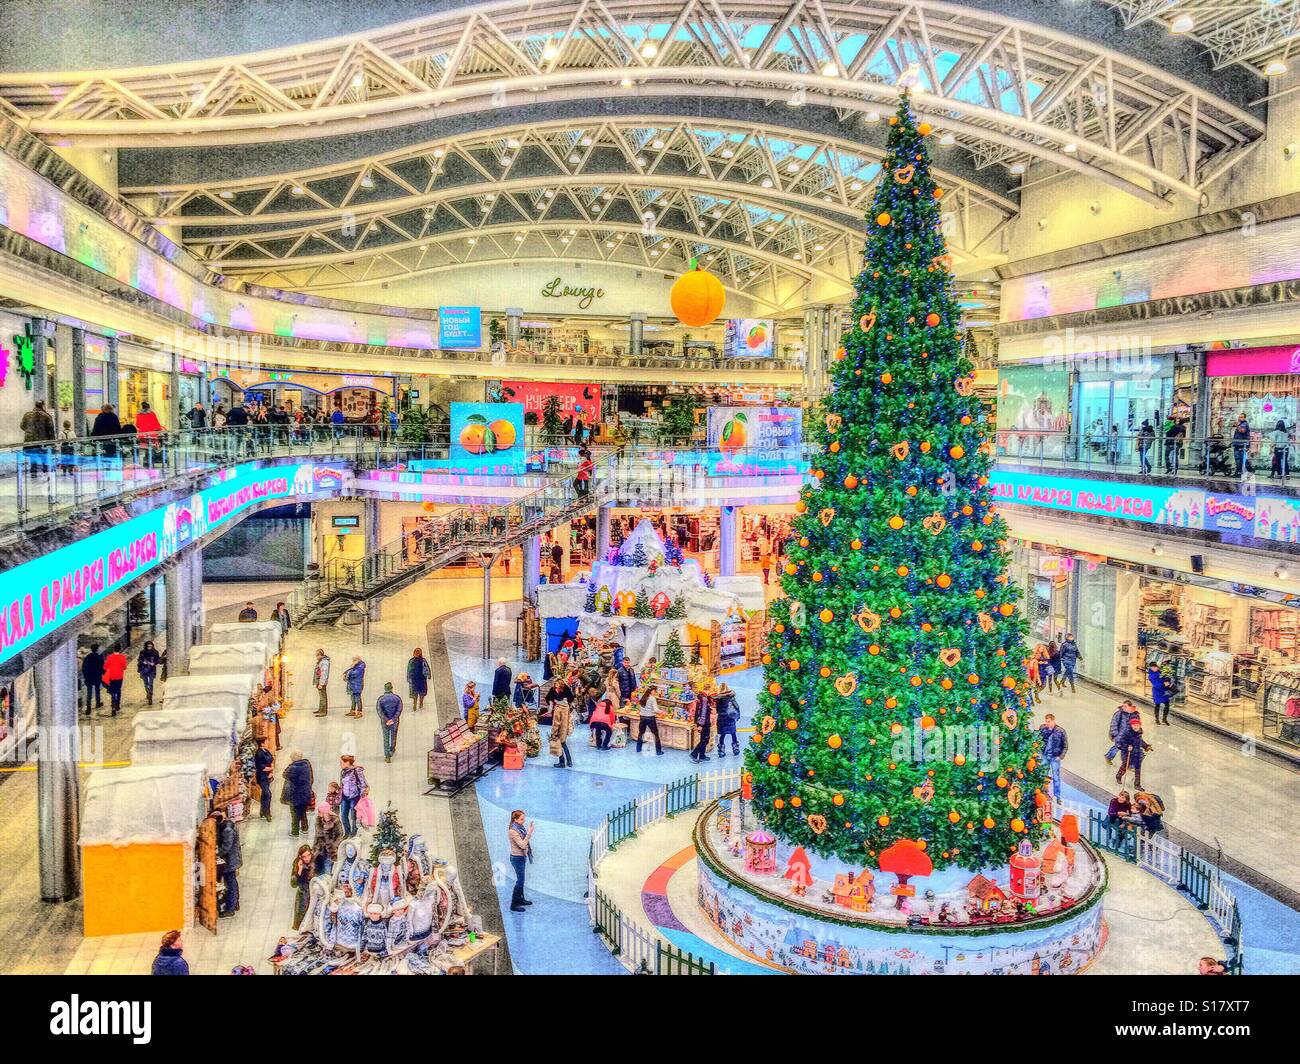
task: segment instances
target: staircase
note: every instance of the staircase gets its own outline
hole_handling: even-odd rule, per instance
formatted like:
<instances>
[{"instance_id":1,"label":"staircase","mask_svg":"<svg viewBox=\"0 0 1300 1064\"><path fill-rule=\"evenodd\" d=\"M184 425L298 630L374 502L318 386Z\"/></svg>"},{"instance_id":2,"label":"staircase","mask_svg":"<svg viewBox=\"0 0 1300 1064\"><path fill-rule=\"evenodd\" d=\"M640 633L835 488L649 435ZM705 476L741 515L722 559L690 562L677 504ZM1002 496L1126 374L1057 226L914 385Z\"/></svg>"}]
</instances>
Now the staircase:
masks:
<instances>
[{"instance_id":1,"label":"staircase","mask_svg":"<svg viewBox=\"0 0 1300 1064\"><path fill-rule=\"evenodd\" d=\"M468 557L489 559L600 505L612 481L617 456L597 465L591 489L585 496L575 491L572 468L555 475L546 486L511 503L492 506L467 506L428 518L420 528L368 553L364 558L307 581L300 592L297 623L302 626L335 624L352 609L366 611L370 603L400 591L445 565Z\"/></svg>"}]
</instances>

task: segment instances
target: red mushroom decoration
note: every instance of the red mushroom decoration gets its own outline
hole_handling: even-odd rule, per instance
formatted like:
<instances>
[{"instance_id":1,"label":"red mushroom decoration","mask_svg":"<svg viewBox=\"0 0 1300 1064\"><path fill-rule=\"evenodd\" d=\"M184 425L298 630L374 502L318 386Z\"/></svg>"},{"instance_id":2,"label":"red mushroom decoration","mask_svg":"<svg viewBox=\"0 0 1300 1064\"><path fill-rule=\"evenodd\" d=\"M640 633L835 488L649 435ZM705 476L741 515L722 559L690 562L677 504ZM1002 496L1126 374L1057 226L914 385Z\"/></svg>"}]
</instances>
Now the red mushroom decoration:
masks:
<instances>
[{"instance_id":1,"label":"red mushroom decoration","mask_svg":"<svg viewBox=\"0 0 1300 1064\"><path fill-rule=\"evenodd\" d=\"M901 909L904 897L915 896L915 888L908 885L908 880L915 876L929 876L933 871L933 863L924 850L915 840L901 839L882 852L879 858L879 867L881 871L897 875L898 883L890 892L896 896L895 909Z\"/></svg>"}]
</instances>

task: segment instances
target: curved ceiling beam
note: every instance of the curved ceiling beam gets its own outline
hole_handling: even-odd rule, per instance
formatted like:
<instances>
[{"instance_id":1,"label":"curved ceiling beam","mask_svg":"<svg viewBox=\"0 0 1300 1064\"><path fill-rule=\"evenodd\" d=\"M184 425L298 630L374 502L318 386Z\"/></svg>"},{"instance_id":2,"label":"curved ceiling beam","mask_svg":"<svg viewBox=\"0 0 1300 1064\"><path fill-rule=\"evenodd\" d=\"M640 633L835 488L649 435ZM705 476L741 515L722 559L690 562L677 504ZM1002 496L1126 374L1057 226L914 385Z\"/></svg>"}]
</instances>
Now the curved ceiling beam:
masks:
<instances>
[{"instance_id":1,"label":"curved ceiling beam","mask_svg":"<svg viewBox=\"0 0 1300 1064\"><path fill-rule=\"evenodd\" d=\"M876 0L870 6L817 0L744 0L724 14L712 0L565 0L539 8L525 0L499 0L317 45L168 68L67 74L7 74L0 78L0 99L36 134L82 143L175 144L309 137L427 118L430 110L510 106L546 91L553 96L681 91L683 85L812 98L853 112L891 103L897 78L906 71L917 85L918 109L950 128L954 118L973 148L993 142L995 161L1040 159L1094 175L1157 204L1167 190L1196 197L1200 167L1258 137L1264 130L1259 118L1158 67L1071 35L994 12L928 0ZM1146 163L1138 147L1173 140L1165 168Z\"/></svg>"}]
</instances>

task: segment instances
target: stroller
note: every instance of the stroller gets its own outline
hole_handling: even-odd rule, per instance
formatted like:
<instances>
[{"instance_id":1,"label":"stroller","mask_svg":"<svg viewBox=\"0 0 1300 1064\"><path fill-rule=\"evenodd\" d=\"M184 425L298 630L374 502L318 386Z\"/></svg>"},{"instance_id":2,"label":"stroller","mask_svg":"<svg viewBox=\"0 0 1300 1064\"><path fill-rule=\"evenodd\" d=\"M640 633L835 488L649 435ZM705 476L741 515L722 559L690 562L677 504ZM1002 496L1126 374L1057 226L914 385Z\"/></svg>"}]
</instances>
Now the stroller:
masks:
<instances>
[{"instance_id":1,"label":"stroller","mask_svg":"<svg viewBox=\"0 0 1300 1064\"><path fill-rule=\"evenodd\" d=\"M1235 465L1231 449L1220 433L1216 433L1205 441L1205 475L1210 476L1220 476L1231 477L1235 475Z\"/></svg>"}]
</instances>

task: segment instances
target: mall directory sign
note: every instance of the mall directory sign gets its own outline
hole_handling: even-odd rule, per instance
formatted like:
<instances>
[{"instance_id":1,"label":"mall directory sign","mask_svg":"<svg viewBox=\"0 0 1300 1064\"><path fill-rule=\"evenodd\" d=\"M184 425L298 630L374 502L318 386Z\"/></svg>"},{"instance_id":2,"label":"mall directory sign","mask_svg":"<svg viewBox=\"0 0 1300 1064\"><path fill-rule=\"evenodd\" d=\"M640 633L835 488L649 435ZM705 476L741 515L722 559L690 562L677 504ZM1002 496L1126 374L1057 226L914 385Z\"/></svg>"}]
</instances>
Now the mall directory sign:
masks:
<instances>
[{"instance_id":1,"label":"mall directory sign","mask_svg":"<svg viewBox=\"0 0 1300 1064\"><path fill-rule=\"evenodd\" d=\"M477 307L439 307L439 348L443 350L462 350L477 349L482 346L481 323L481 309Z\"/></svg>"},{"instance_id":2,"label":"mall directory sign","mask_svg":"<svg viewBox=\"0 0 1300 1064\"><path fill-rule=\"evenodd\" d=\"M294 464L270 467L243 465L227 470L217 482L185 499L173 502L0 574L0 663L7 660L141 576L157 568L190 543L230 523L248 508L265 501L280 499L309 499L318 493L342 486L343 471L313 464Z\"/></svg>"}]
</instances>

